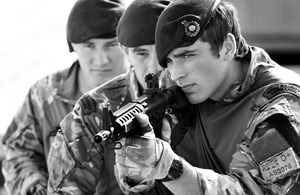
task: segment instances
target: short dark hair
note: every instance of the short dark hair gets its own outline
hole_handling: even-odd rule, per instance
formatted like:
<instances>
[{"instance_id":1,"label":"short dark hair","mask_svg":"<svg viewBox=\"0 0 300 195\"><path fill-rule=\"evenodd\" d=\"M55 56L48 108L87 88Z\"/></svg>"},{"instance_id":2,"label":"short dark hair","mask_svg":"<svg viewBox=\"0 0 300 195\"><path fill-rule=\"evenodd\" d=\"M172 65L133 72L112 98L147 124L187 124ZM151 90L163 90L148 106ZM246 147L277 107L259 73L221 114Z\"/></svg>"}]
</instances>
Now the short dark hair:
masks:
<instances>
[{"instance_id":1,"label":"short dark hair","mask_svg":"<svg viewBox=\"0 0 300 195\"><path fill-rule=\"evenodd\" d=\"M219 52L221 48L228 33L229 33L233 34L236 40L237 51L236 56L239 57L247 47L247 45L244 39L241 34L241 29L240 24L238 18L238 13L236 9L232 3L228 2L221 1L216 9L214 14L204 32L200 37L200 40L207 42L211 45L211 49L213 53L215 56L219 56Z\"/></svg>"}]
</instances>

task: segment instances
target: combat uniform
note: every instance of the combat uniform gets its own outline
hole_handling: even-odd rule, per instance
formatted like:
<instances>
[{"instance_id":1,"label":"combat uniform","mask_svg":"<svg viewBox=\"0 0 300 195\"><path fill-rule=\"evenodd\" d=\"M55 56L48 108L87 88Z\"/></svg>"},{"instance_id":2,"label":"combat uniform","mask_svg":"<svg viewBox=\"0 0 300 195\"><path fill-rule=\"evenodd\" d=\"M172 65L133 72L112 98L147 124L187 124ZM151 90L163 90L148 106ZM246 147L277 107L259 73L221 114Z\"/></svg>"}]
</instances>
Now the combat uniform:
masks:
<instances>
[{"instance_id":1,"label":"combat uniform","mask_svg":"<svg viewBox=\"0 0 300 195\"><path fill-rule=\"evenodd\" d=\"M198 164L196 170L198 175L199 187L204 193L221 194L284 194L292 185L296 181L299 170L299 155L295 154L295 150L290 151L291 143L287 143L284 138L277 134L273 137L268 135L269 139L263 138L264 130L270 129L269 124L261 123L274 114L281 114L286 117L299 137L300 121L300 77L295 73L280 66L270 59L265 51L256 47L251 47L250 52L247 57L250 63L246 77L244 81L231 87L219 102L208 100L200 104L194 105L195 117L194 119L195 123L194 130L189 130L196 145ZM285 163L281 162L279 158L286 159ZM290 174L286 173L291 170ZM211 169L212 171L204 169Z\"/></svg>"},{"instance_id":2,"label":"combat uniform","mask_svg":"<svg viewBox=\"0 0 300 195\"><path fill-rule=\"evenodd\" d=\"M120 189L114 174L115 154L115 143L107 141L99 144L94 141L94 136L102 129L103 117L103 102L108 102L112 111L115 111L135 99L141 95L141 91L136 79L134 69L131 69L128 73L123 74L104 84L92 90L80 98L73 110L61 123L61 128L54 140L48 158L49 177L48 190L48 194L58 194L64 192L71 194L94 194L98 180L102 187L96 192L99 194L123 194ZM165 193L166 188L161 186L157 186L148 194L161 194Z\"/></svg>"},{"instance_id":3,"label":"combat uniform","mask_svg":"<svg viewBox=\"0 0 300 195\"><path fill-rule=\"evenodd\" d=\"M122 194L116 182L113 183L108 181L108 178L114 178L113 168L114 160L114 150L105 150L106 144L96 144L93 140L94 135L102 128L102 103L108 99L112 110L115 110L129 101L133 98L137 97L138 93L136 81L131 86L129 91L129 84L134 75L131 70L129 73L119 76L103 87L99 87L84 95L76 104L72 112L67 115L65 119L61 123L61 129L55 138L48 158L49 170L50 174L48 191L51 195L57 192L67 192L70 194L94 194L98 179L103 185L101 194ZM105 166L109 166L109 173L104 170ZM108 190L112 190L110 193Z\"/></svg>"},{"instance_id":4,"label":"combat uniform","mask_svg":"<svg viewBox=\"0 0 300 195\"><path fill-rule=\"evenodd\" d=\"M6 157L2 165L2 169L5 179L5 187L10 194L18 195L21 192L25 193L28 188L37 183L39 183L46 187L48 178L47 163L47 158L50 148L51 142L56 134L61 121L72 109L75 103L82 95L78 88L78 71L80 67L77 60L70 68L54 73L41 79L34 84L30 89L21 108L17 113L4 136L1 142L4 144Z\"/></svg>"}]
</instances>

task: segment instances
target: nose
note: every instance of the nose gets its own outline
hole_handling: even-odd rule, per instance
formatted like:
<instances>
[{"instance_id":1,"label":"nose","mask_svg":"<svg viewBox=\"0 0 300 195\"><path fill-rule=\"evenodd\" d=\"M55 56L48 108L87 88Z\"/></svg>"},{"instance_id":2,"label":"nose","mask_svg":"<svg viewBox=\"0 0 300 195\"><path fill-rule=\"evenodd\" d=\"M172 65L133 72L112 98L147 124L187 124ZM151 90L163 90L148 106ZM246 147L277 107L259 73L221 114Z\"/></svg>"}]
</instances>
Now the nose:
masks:
<instances>
[{"instance_id":1,"label":"nose","mask_svg":"<svg viewBox=\"0 0 300 195\"><path fill-rule=\"evenodd\" d=\"M153 55L152 54L148 65L148 71L151 73L156 73L160 71L161 69L162 71L162 67L159 65L156 54L155 55L155 51Z\"/></svg>"},{"instance_id":2,"label":"nose","mask_svg":"<svg viewBox=\"0 0 300 195\"><path fill-rule=\"evenodd\" d=\"M109 62L109 58L107 52L101 49L99 49L95 52L94 56L95 54L94 58L95 64L99 65L100 66L101 66L108 63Z\"/></svg>"},{"instance_id":3,"label":"nose","mask_svg":"<svg viewBox=\"0 0 300 195\"><path fill-rule=\"evenodd\" d=\"M179 82L181 78L182 79L184 76L185 78L185 74L183 66L177 63L173 62L172 63L167 66L169 67L167 67L170 73L171 77L172 80L176 82Z\"/></svg>"}]
</instances>

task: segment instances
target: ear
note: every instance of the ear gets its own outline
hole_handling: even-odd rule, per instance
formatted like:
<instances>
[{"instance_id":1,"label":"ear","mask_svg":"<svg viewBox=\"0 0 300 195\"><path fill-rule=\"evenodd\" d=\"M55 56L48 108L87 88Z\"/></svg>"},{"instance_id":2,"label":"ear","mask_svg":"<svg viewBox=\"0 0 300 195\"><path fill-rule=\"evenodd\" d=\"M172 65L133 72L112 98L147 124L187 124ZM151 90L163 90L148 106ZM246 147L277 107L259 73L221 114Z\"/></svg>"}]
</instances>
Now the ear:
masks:
<instances>
[{"instance_id":1,"label":"ear","mask_svg":"<svg viewBox=\"0 0 300 195\"><path fill-rule=\"evenodd\" d=\"M228 33L225 39L223 44L224 56L224 60L229 61L233 59L236 52L236 41L234 35L230 33Z\"/></svg>"}]
</instances>

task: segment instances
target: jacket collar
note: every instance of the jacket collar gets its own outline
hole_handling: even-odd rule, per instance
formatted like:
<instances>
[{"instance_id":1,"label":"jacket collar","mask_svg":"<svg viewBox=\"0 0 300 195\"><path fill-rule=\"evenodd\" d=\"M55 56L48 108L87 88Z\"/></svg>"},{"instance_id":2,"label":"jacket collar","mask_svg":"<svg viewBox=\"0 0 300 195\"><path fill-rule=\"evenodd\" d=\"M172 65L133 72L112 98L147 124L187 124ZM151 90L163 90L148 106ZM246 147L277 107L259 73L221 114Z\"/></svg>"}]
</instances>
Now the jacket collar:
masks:
<instances>
[{"instance_id":1,"label":"jacket collar","mask_svg":"<svg viewBox=\"0 0 300 195\"><path fill-rule=\"evenodd\" d=\"M241 97L249 93L253 90L253 85L257 79L258 72L259 68L260 67L264 66L266 69L266 64L268 64L272 61L271 60L269 56L263 49L256 47L250 47L249 53L246 57L245 55L245 60L249 61L249 65L248 70L246 74L246 76L243 82L241 83L234 83L224 95L221 101L219 102L222 104L228 104L232 103L236 101Z\"/></svg>"},{"instance_id":2,"label":"jacket collar","mask_svg":"<svg viewBox=\"0 0 300 195\"><path fill-rule=\"evenodd\" d=\"M75 104L75 103L83 94L80 92L78 82L78 75L80 67L79 62L75 61L70 68L68 68L56 74L55 75L53 79L54 85L56 89L56 97L60 99L65 102L72 103L70 104Z\"/></svg>"}]
</instances>

